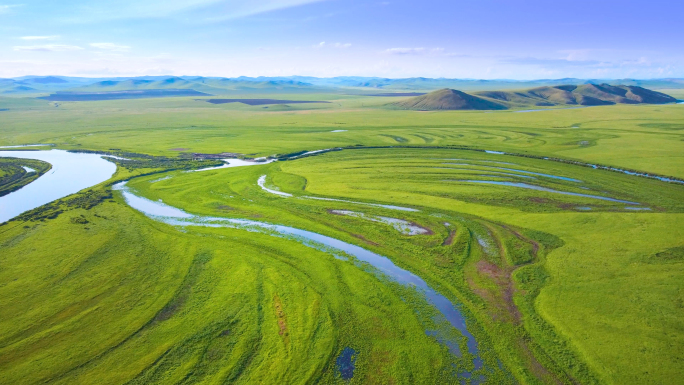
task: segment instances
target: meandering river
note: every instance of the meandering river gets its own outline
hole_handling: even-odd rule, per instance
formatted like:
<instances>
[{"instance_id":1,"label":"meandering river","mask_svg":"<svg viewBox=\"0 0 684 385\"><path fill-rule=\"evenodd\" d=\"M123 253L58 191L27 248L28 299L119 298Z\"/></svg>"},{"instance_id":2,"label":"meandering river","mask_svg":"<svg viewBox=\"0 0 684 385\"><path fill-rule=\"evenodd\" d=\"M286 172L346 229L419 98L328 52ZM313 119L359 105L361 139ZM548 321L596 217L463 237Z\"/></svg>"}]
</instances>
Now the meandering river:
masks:
<instances>
[{"instance_id":1,"label":"meandering river","mask_svg":"<svg viewBox=\"0 0 684 385\"><path fill-rule=\"evenodd\" d=\"M273 235L295 240L313 248L329 252L336 256L346 254L351 255L360 261L368 263L385 276L403 285L416 288L419 292L423 293L429 302L440 312L450 325L458 330L466 337L468 351L475 356L474 365L476 370L482 368L483 364L479 354L477 342L466 326L466 320L458 306L430 287L423 279L407 270L401 268L394 264L390 259L355 245L330 237L309 231L286 226L273 224L251 220L192 215L180 209L136 195L126 186L126 182L120 182L114 186L114 190L119 190L128 204L135 209L158 221L177 226L227 227L266 232ZM455 341L440 341L451 348ZM440 339L438 332L429 332L430 335L435 335ZM460 354L457 350L451 349L453 353Z\"/></svg>"},{"instance_id":2,"label":"meandering river","mask_svg":"<svg viewBox=\"0 0 684 385\"><path fill-rule=\"evenodd\" d=\"M101 155L80 153L73 153L62 150L53 150L46 151L0 151L0 157L8 157L40 160L51 164L52 168L46 173L31 183L15 191L0 198L0 223L10 220L22 213L67 196L110 179L117 169L115 164L102 158Z\"/></svg>"},{"instance_id":3,"label":"meandering river","mask_svg":"<svg viewBox=\"0 0 684 385\"><path fill-rule=\"evenodd\" d=\"M126 186L126 182L120 182L113 187L120 191L128 205L153 219L177 226L233 227L262 232L298 241L308 246L331 253L338 258L347 254L374 267L381 274L403 285L412 287L424 294L427 299L451 326L459 330L466 337L467 351L475 356L474 365L476 370L484 366L479 354L478 343L466 327L466 320L458 306L429 286L422 278L394 264L390 259L355 245L330 237L309 231L286 226L242 219L197 216L176 208L135 195ZM0 198L0 222L4 222L24 212L108 180L116 170L116 165L95 154L72 153L62 150L48 151L0 151L0 157L9 157L41 160L52 164L52 169L32 183L12 193ZM455 354L460 354L460 350L453 348L458 344L440 337L440 331L425 331L448 347ZM243 166L261 164L251 162ZM467 376L471 373L460 373Z\"/></svg>"}]
</instances>

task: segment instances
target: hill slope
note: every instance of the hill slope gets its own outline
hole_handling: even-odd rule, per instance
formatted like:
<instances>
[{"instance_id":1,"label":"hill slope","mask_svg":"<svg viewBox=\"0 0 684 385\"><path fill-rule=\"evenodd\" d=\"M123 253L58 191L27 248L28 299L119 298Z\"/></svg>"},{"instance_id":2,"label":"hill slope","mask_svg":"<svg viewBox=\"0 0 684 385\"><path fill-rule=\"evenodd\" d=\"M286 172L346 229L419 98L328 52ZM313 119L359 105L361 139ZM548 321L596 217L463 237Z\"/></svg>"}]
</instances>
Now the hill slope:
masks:
<instances>
[{"instance_id":1,"label":"hill slope","mask_svg":"<svg viewBox=\"0 0 684 385\"><path fill-rule=\"evenodd\" d=\"M443 89L420 96L390 104L392 106L404 109L421 110L497 110L508 109L502 104L475 96L451 89Z\"/></svg>"},{"instance_id":2,"label":"hill slope","mask_svg":"<svg viewBox=\"0 0 684 385\"><path fill-rule=\"evenodd\" d=\"M642 103L655 104L674 103L676 99L668 95L636 86L613 86L605 84L566 85L541 87L519 91L488 91L475 93L475 95L502 103L512 107L533 106L538 106L576 105L589 106L621 104L638 104Z\"/></svg>"}]
</instances>

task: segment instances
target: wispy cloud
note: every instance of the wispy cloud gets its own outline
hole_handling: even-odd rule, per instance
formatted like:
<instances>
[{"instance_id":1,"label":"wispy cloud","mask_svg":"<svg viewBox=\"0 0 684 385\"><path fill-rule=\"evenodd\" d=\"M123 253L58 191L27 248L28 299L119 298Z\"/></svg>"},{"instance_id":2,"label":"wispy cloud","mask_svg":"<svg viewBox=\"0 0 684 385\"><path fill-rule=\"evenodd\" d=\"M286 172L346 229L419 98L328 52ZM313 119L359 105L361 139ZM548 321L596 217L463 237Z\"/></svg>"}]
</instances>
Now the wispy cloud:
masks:
<instances>
[{"instance_id":1,"label":"wispy cloud","mask_svg":"<svg viewBox=\"0 0 684 385\"><path fill-rule=\"evenodd\" d=\"M315 48L323 48L327 47L334 48L341 48L343 49L351 47L353 45L350 43L338 43L340 42L334 43L327 43L324 41L312 46Z\"/></svg>"},{"instance_id":2,"label":"wispy cloud","mask_svg":"<svg viewBox=\"0 0 684 385\"><path fill-rule=\"evenodd\" d=\"M0 14L5 14L10 13L13 8L19 7L23 5L24 4L14 4L12 5L0 5Z\"/></svg>"},{"instance_id":3,"label":"wispy cloud","mask_svg":"<svg viewBox=\"0 0 684 385\"><path fill-rule=\"evenodd\" d=\"M445 49L438 47L434 48L416 47L411 48L391 48L384 51L382 53L393 55L418 55L429 54L442 53Z\"/></svg>"},{"instance_id":4,"label":"wispy cloud","mask_svg":"<svg viewBox=\"0 0 684 385\"><path fill-rule=\"evenodd\" d=\"M83 50L83 48L78 46L68 45L51 44L49 45L43 45L21 46L15 46L14 49L16 51L25 51L48 52L63 52Z\"/></svg>"},{"instance_id":5,"label":"wispy cloud","mask_svg":"<svg viewBox=\"0 0 684 385\"><path fill-rule=\"evenodd\" d=\"M74 17L68 20L83 23L92 23L104 20L153 18L158 19L173 18L187 22L200 23L211 23L251 16L259 14L329 0L148 0L144 1L136 0L119 0L115 3L109 2L94 2L90 0L72 0L66 6Z\"/></svg>"},{"instance_id":6,"label":"wispy cloud","mask_svg":"<svg viewBox=\"0 0 684 385\"><path fill-rule=\"evenodd\" d=\"M50 36L26 36L20 37L20 39L25 40L33 41L40 40L55 40L59 38L59 36L57 35L52 35Z\"/></svg>"},{"instance_id":7,"label":"wispy cloud","mask_svg":"<svg viewBox=\"0 0 684 385\"><path fill-rule=\"evenodd\" d=\"M124 52L129 50L130 46L121 45L112 43L91 43L90 46L99 49L108 51L119 52Z\"/></svg>"},{"instance_id":8,"label":"wispy cloud","mask_svg":"<svg viewBox=\"0 0 684 385\"><path fill-rule=\"evenodd\" d=\"M539 66L566 67L578 67L597 66L605 63L600 61L592 60L579 60L557 59L551 59L528 57L524 57L522 58L510 58L501 60L500 62L506 64L529 65Z\"/></svg>"}]
</instances>

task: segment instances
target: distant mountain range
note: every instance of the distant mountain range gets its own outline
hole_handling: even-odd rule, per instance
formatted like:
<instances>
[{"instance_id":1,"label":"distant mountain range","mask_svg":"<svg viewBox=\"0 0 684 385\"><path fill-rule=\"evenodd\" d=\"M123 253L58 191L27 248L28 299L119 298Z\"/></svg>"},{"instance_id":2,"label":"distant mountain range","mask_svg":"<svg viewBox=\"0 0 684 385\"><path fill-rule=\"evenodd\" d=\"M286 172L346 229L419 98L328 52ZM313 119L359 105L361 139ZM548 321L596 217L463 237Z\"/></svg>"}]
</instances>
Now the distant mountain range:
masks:
<instances>
[{"instance_id":1,"label":"distant mountain range","mask_svg":"<svg viewBox=\"0 0 684 385\"><path fill-rule=\"evenodd\" d=\"M98 92L161 89L189 89L214 95L256 93L286 93L319 92L369 94L378 94L379 89L385 92L430 91L447 88L458 89L465 91L507 91L543 87L595 85L607 83L616 86L636 86L654 89L684 89L684 79L649 79L645 80L633 79L545 79L525 81L509 80L496 80L415 78L395 79L371 77L342 77L322 78L302 76L282 77L241 77L233 78L182 76L159 76L92 78L56 76L26 76L21 78L0 79L0 95L18 95L47 94L59 91L66 92Z\"/></svg>"},{"instance_id":2,"label":"distant mountain range","mask_svg":"<svg viewBox=\"0 0 684 385\"><path fill-rule=\"evenodd\" d=\"M616 86L605 84L563 85L553 87L547 86L518 91L482 91L469 94L454 89L444 89L432 92L427 94L388 104L392 108L419 110L500 110L512 108L526 108L532 106L591 106L621 104L658 104L673 103L678 100L665 94L637 86Z\"/></svg>"}]
</instances>

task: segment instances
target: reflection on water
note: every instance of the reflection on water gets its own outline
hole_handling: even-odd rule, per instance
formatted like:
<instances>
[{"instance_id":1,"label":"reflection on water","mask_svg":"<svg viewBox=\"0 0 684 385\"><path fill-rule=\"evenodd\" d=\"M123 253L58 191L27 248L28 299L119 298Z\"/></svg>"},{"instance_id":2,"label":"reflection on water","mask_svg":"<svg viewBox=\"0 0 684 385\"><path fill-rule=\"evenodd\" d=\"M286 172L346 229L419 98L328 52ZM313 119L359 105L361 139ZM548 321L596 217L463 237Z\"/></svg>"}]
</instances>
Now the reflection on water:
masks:
<instances>
[{"instance_id":1,"label":"reflection on water","mask_svg":"<svg viewBox=\"0 0 684 385\"><path fill-rule=\"evenodd\" d=\"M416 235L427 234L431 231L427 229L402 219L380 216L367 215L363 213L346 210L331 210L330 212L337 215L341 215L355 217L368 220L373 222L377 222L392 226L396 230L405 235Z\"/></svg>"},{"instance_id":2,"label":"reflection on water","mask_svg":"<svg viewBox=\"0 0 684 385\"><path fill-rule=\"evenodd\" d=\"M639 203L622 200L606 197L601 196L570 192L555 190L548 188L543 187L524 183L508 182L496 181L474 180L464 180L461 182L489 184L509 186L535 190L566 195L577 196L589 198L614 202L638 205L641 203Z\"/></svg>"},{"instance_id":3,"label":"reflection on water","mask_svg":"<svg viewBox=\"0 0 684 385\"><path fill-rule=\"evenodd\" d=\"M52 169L31 183L14 192L0 198L0 223L7 221L27 211L75 193L81 190L108 180L116 170L116 165L106 160L102 159L101 155L80 153L72 153L61 150L51 150L47 151L0 151L0 157L9 157L40 160L52 164Z\"/></svg>"},{"instance_id":4,"label":"reflection on water","mask_svg":"<svg viewBox=\"0 0 684 385\"><path fill-rule=\"evenodd\" d=\"M503 175L521 178L532 179L537 179L536 177L524 175L521 175L510 173L491 171L487 170L488 173L493 174ZM472 169L468 168L448 167L447 167L434 167L434 169L458 170L463 171L481 171L479 170ZM453 163L446 163L444 164L451 165L455 163Z\"/></svg>"},{"instance_id":5,"label":"reflection on water","mask_svg":"<svg viewBox=\"0 0 684 385\"><path fill-rule=\"evenodd\" d=\"M18 145L4 146L0 146L0 149L5 148L15 148L34 147L40 147L53 146L53 144L26 144L24 145Z\"/></svg>"},{"instance_id":6,"label":"reflection on water","mask_svg":"<svg viewBox=\"0 0 684 385\"><path fill-rule=\"evenodd\" d=\"M275 159L264 161L250 161L239 159L220 159L226 163L220 166L200 169L191 171L192 172L197 172L213 170L228 168L237 167L248 166L263 165L268 164L275 161Z\"/></svg>"},{"instance_id":7,"label":"reflection on water","mask_svg":"<svg viewBox=\"0 0 684 385\"><path fill-rule=\"evenodd\" d=\"M419 212L420 210L412 208L391 205L367 203L354 201L340 199L319 197L304 196L300 198L319 200L341 202L348 203L367 206L384 208L392 210L404 211L415 212Z\"/></svg>"},{"instance_id":8,"label":"reflection on water","mask_svg":"<svg viewBox=\"0 0 684 385\"><path fill-rule=\"evenodd\" d=\"M258 180L258 184L261 189L270 193L273 194L284 197L293 197L293 195L291 194L279 191L265 187L266 175L262 175Z\"/></svg>"},{"instance_id":9,"label":"reflection on water","mask_svg":"<svg viewBox=\"0 0 684 385\"><path fill-rule=\"evenodd\" d=\"M511 172L527 174L541 176L549 178L581 183L582 181L576 179L549 174L509 168L495 166L483 165L478 165L466 163L442 163L445 165L456 165L477 167L484 168L490 168L500 170L510 171ZM512 174L507 174L515 176L521 177L523 176ZM464 170L469 170L468 168Z\"/></svg>"},{"instance_id":10,"label":"reflection on water","mask_svg":"<svg viewBox=\"0 0 684 385\"><path fill-rule=\"evenodd\" d=\"M336 360L337 368L343 380L350 380L353 376L355 368L356 356L357 355L355 350L349 347L345 347Z\"/></svg>"}]
</instances>

